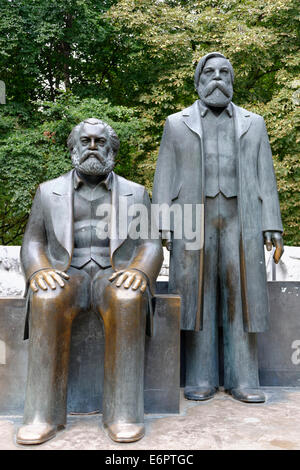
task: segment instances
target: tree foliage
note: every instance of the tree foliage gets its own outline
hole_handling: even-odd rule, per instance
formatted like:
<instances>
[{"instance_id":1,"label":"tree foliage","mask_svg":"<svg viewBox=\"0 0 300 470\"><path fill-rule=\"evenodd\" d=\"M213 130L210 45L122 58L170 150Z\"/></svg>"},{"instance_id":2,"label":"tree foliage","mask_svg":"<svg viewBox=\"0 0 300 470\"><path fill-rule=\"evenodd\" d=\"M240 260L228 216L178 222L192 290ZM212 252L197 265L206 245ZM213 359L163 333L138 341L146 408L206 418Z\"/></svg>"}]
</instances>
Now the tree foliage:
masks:
<instances>
[{"instance_id":1,"label":"tree foliage","mask_svg":"<svg viewBox=\"0 0 300 470\"><path fill-rule=\"evenodd\" d=\"M121 173L130 179L134 179L138 171L137 164L137 158L139 154L139 147L142 143L142 131L143 120L138 119L136 109L117 106L113 106L104 100L89 98L80 99L70 94L63 93L55 102L40 102L33 119L26 109L22 114L9 104L0 118L0 216L0 244L15 244L21 241L34 194L38 184L46 180L57 177L71 169L71 161L68 149L66 145L66 139L73 127L83 120L92 117L102 119L115 129L121 141L121 145L116 162L116 171Z\"/></svg>"},{"instance_id":2,"label":"tree foliage","mask_svg":"<svg viewBox=\"0 0 300 470\"><path fill-rule=\"evenodd\" d=\"M299 106L300 102L299 4L297 0L154 0L69 0L50 2L43 0L2 0L0 7L0 78L6 82L9 104L0 108L0 156L2 172L1 180L0 233L3 243L14 243L19 240L26 220L34 190L39 181L52 177L70 167L64 142L72 125L88 115L107 119L120 134L123 146L118 164L118 172L146 185L150 191L164 121L168 115L190 105L197 97L193 88L193 74L197 62L202 55L215 50L220 51L230 59L235 70L234 103L265 116L273 152L285 232L285 243L300 245L300 220ZM16 223L7 233L9 219Z\"/></svg>"}]
</instances>

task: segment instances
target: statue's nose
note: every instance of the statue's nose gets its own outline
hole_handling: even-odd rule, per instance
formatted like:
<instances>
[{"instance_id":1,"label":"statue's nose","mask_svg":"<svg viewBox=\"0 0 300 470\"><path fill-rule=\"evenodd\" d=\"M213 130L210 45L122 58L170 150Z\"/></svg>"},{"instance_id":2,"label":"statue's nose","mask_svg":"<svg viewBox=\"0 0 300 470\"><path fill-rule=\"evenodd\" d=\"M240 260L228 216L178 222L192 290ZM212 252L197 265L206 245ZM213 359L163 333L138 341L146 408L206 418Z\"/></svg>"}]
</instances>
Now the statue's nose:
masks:
<instances>
[{"instance_id":1,"label":"statue's nose","mask_svg":"<svg viewBox=\"0 0 300 470\"><path fill-rule=\"evenodd\" d=\"M96 149L96 144L95 139L92 138L90 142L89 147L91 149Z\"/></svg>"}]
</instances>

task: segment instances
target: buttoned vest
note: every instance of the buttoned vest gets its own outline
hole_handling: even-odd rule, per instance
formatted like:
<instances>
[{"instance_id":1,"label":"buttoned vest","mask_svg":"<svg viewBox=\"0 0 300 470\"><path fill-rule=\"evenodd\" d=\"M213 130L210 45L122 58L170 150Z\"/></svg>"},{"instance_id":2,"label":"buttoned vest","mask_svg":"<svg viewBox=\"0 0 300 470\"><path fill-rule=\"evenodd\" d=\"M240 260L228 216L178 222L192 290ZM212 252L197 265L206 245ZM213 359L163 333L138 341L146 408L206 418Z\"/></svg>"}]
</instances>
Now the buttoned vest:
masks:
<instances>
[{"instance_id":1,"label":"buttoned vest","mask_svg":"<svg viewBox=\"0 0 300 470\"><path fill-rule=\"evenodd\" d=\"M237 172L237 164L234 129L234 118L229 116L225 110L218 118L209 110L202 118L202 122L204 142L205 174L205 192L207 197L214 197L221 191L226 198L237 196L238 191Z\"/></svg>"},{"instance_id":2,"label":"buttoned vest","mask_svg":"<svg viewBox=\"0 0 300 470\"><path fill-rule=\"evenodd\" d=\"M106 208L110 207L111 201L111 194L109 190L102 195L91 201L88 200L75 190L74 193L74 247L73 256L71 262L71 266L80 268L93 259L97 264L103 268L111 266L110 259L110 251L109 247L110 243L109 237L110 227L110 221L111 215L110 210L102 211L104 203Z\"/></svg>"}]
</instances>

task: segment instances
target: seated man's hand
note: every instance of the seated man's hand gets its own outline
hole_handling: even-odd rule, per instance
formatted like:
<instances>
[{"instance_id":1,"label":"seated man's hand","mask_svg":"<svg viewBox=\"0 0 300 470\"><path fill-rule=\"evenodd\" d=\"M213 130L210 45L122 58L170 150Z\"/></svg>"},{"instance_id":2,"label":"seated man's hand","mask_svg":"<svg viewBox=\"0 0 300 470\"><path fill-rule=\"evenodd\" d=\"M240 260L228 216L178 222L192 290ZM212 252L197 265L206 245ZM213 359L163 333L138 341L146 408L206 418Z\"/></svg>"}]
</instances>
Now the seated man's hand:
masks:
<instances>
[{"instance_id":1,"label":"seated man's hand","mask_svg":"<svg viewBox=\"0 0 300 470\"><path fill-rule=\"evenodd\" d=\"M69 276L65 272L49 268L37 272L32 278L30 282L30 286L33 292L37 292L40 288L43 290L47 290L49 286L52 290L56 289L56 282L60 287L64 287L63 279L69 279Z\"/></svg>"},{"instance_id":2,"label":"seated man's hand","mask_svg":"<svg viewBox=\"0 0 300 470\"><path fill-rule=\"evenodd\" d=\"M118 278L116 282L116 287L120 287L123 285L124 288L127 289L131 288L134 291L138 289L143 293L145 292L147 285L147 281L146 276L142 273L138 271L129 269L125 271L118 271L113 274L109 279L111 282Z\"/></svg>"},{"instance_id":3,"label":"seated man's hand","mask_svg":"<svg viewBox=\"0 0 300 470\"><path fill-rule=\"evenodd\" d=\"M273 246L276 248L273 256L274 260L274 261L277 265L284 251L282 233L277 231L267 231L265 232L264 233L264 240L266 247L268 251L271 251Z\"/></svg>"}]
</instances>

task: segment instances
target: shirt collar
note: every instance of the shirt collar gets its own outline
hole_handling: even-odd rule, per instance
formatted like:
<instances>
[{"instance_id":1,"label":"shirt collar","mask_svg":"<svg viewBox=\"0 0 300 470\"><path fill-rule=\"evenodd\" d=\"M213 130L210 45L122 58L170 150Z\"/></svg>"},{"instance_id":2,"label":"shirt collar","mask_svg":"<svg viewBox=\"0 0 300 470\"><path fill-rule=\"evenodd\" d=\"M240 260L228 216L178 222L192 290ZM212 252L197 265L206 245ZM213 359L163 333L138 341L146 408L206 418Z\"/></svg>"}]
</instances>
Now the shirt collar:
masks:
<instances>
[{"instance_id":1,"label":"shirt collar","mask_svg":"<svg viewBox=\"0 0 300 470\"><path fill-rule=\"evenodd\" d=\"M75 169L74 174L74 188L75 190L79 188L84 182L83 180L77 172ZM104 184L107 190L111 190L112 184L112 172L110 172L104 180L102 180L100 184Z\"/></svg>"},{"instance_id":2,"label":"shirt collar","mask_svg":"<svg viewBox=\"0 0 300 470\"><path fill-rule=\"evenodd\" d=\"M209 109L200 99L199 101L199 105L201 117L205 117ZM232 103L230 102L225 109L229 117L232 117L233 112L232 109Z\"/></svg>"}]
</instances>

